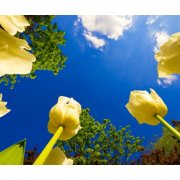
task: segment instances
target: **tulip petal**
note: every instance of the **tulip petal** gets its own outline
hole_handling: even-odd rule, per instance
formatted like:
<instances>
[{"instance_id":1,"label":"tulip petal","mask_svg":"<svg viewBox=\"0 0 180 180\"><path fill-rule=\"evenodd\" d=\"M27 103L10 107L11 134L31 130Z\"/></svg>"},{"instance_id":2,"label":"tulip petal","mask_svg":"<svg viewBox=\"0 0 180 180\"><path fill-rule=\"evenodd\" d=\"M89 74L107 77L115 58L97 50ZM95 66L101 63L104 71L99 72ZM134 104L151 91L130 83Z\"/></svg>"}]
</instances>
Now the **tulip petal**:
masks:
<instances>
[{"instance_id":1,"label":"tulip petal","mask_svg":"<svg viewBox=\"0 0 180 180\"><path fill-rule=\"evenodd\" d=\"M0 16L0 23L1 25L9 34L14 35L15 35L17 31L15 27L14 28L14 24L12 24L11 19L10 17L6 16Z\"/></svg>"},{"instance_id":2,"label":"tulip petal","mask_svg":"<svg viewBox=\"0 0 180 180\"><path fill-rule=\"evenodd\" d=\"M65 165L73 165L73 160L71 159L65 159L64 163L62 164Z\"/></svg>"},{"instance_id":3,"label":"tulip petal","mask_svg":"<svg viewBox=\"0 0 180 180\"><path fill-rule=\"evenodd\" d=\"M19 39L10 35L1 29L0 30L0 38L1 36L0 43L0 74L1 76L7 74L28 74L31 72L32 68L32 61L33 63L36 59L34 55L24 50L24 48L29 49L30 49L29 45L28 44L25 40Z\"/></svg>"},{"instance_id":4,"label":"tulip petal","mask_svg":"<svg viewBox=\"0 0 180 180\"><path fill-rule=\"evenodd\" d=\"M59 138L61 140L67 140L75 136L80 129L80 123L79 118L81 111L81 105L72 98L69 98L61 96L62 97L59 97L57 104L52 107L50 111L49 116L50 119L48 123L48 131L53 134L57 131L57 130L61 125L63 128L63 130Z\"/></svg>"},{"instance_id":5,"label":"tulip petal","mask_svg":"<svg viewBox=\"0 0 180 180\"><path fill-rule=\"evenodd\" d=\"M59 138L60 140L64 140L65 141L70 139L76 135L78 133L76 131L70 130L66 128L65 130L64 128Z\"/></svg>"},{"instance_id":6,"label":"tulip petal","mask_svg":"<svg viewBox=\"0 0 180 180\"><path fill-rule=\"evenodd\" d=\"M8 44L1 42L0 43L0 54L6 54L8 50Z\"/></svg>"},{"instance_id":7,"label":"tulip petal","mask_svg":"<svg viewBox=\"0 0 180 180\"><path fill-rule=\"evenodd\" d=\"M25 26L29 26L30 25L24 16L20 15L9 16L1 15L0 16L0 23L3 28L11 35L15 35L18 32L23 32L25 30Z\"/></svg>"},{"instance_id":8,"label":"tulip petal","mask_svg":"<svg viewBox=\"0 0 180 180\"><path fill-rule=\"evenodd\" d=\"M0 94L0 117L4 116L5 115L9 112L10 112L10 109L6 108L6 106L7 102L2 101L2 94Z\"/></svg>"},{"instance_id":9,"label":"tulip petal","mask_svg":"<svg viewBox=\"0 0 180 180\"><path fill-rule=\"evenodd\" d=\"M167 110L168 111L166 106L162 100L153 89L150 89L151 91L150 95L147 91L132 91L130 95L129 101L126 105L126 107L132 116L137 119L137 120L140 124L144 123L152 125L156 125L160 123L155 117L156 114L158 114L163 117L167 114Z\"/></svg>"},{"instance_id":10,"label":"tulip petal","mask_svg":"<svg viewBox=\"0 0 180 180\"><path fill-rule=\"evenodd\" d=\"M78 128L80 124L79 118L79 114L78 112L74 112L74 111L70 109L68 110L67 110L66 114L65 112L64 121L63 120L62 124L64 128L68 127L69 130L73 130Z\"/></svg>"},{"instance_id":11,"label":"tulip petal","mask_svg":"<svg viewBox=\"0 0 180 180\"><path fill-rule=\"evenodd\" d=\"M180 33L176 33L172 35L167 42L164 43L160 48L159 53L158 51L155 55L155 59L157 60L158 64L157 71L158 69L158 77L161 78L166 78L170 76L168 75L176 74L180 74L180 60L179 62L180 56Z\"/></svg>"},{"instance_id":12,"label":"tulip petal","mask_svg":"<svg viewBox=\"0 0 180 180\"><path fill-rule=\"evenodd\" d=\"M162 118L163 117L167 114L168 110L167 106L165 104L158 94L152 89L150 88L151 93L150 94L150 95L155 102L156 108L157 106L158 116L159 114Z\"/></svg>"},{"instance_id":13,"label":"tulip petal","mask_svg":"<svg viewBox=\"0 0 180 180\"><path fill-rule=\"evenodd\" d=\"M22 15L15 15L10 17L13 19L14 24L17 24L19 26L30 26L30 25L26 18Z\"/></svg>"},{"instance_id":14,"label":"tulip petal","mask_svg":"<svg viewBox=\"0 0 180 180\"><path fill-rule=\"evenodd\" d=\"M53 149L52 149L45 162L44 161L44 165L71 165L73 164L73 160L71 159L67 159L66 155L64 154L60 148L56 147Z\"/></svg>"}]
</instances>

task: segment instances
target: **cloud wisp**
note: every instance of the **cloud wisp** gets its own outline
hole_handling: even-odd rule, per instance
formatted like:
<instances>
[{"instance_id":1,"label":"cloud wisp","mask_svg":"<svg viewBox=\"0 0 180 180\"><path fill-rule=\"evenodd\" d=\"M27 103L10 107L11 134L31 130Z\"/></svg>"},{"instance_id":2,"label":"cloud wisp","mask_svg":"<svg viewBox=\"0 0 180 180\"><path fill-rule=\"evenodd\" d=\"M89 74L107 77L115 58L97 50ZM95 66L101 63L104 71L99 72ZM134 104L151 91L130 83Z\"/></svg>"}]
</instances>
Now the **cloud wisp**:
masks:
<instances>
[{"instance_id":1,"label":"cloud wisp","mask_svg":"<svg viewBox=\"0 0 180 180\"><path fill-rule=\"evenodd\" d=\"M156 22L159 17L160 16L149 16L146 21L146 24L149 25L150 25Z\"/></svg>"},{"instance_id":2,"label":"cloud wisp","mask_svg":"<svg viewBox=\"0 0 180 180\"><path fill-rule=\"evenodd\" d=\"M178 77L176 75L172 75L166 78L157 79L157 81L158 85L162 86L164 88L168 87L168 86L173 84L173 83L177 81Z\"/></svg>"},{"instance_id":3,"label":"cloud wisp","mask_svg":"<svg viewBox=\"0 0 180 180\"><path fill-rule=\"evenodd\" d=\"M167 32L165 31L160 31L155 33L154 32L154 36L155 44L156 44L154 48L154 52L157 52L158 51L160 46L166 42L169 38L169 36Z\"/></svg>"}]
</instances>

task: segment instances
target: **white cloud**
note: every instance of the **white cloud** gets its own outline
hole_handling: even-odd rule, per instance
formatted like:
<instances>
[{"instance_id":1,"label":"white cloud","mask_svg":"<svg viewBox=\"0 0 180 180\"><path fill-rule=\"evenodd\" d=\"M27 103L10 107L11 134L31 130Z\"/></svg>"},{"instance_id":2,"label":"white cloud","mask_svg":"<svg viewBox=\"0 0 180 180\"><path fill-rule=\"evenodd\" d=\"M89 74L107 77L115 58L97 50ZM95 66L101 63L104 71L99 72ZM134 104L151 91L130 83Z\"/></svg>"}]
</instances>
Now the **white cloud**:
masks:
<instances>
[{"instance_id":1,"label":"white cloud","mask_svg":"<svg viewBox=\"0 0 180 180\"><path fill-rule=\"evenodd\" d=\"M167 78L165 78L157 79L158 86L159 85L165 88L166 87L169 85L170 85L176 81L177 81L178 77L176 75L172 75Z\"/></svg>"},{"instance_id":2,"label":"white cloud","mask_svg":"<svg viewBox=\"0 0 180 180\"><path fill-rule=\"evenodd\" d=\"M90 40L90 42L95 48L99 48L103 47L106 43L103 39L100 39L95 36L94 36L90 33L86 34L88 33L84 33L84 35L89 42Z\"/></svg>"},{"instance_id":3,"label":"white cloud","mask_svg":"<svg viewBox=\"0 0 180 180\"><path fill-rule=\"evenodd\" d=\"M158 85L163 86L163 84L161 80L159 79L157 79L157 81Z\"/></svg>"},{"instance_id":4,"label":"white cloud","mask_svg":"<svg viewBox=\"0 0 180 180\"><path fill-rule=\"evenodd\" d=\"M155 43L156 43L154 48L154 52L157 52L158 51L160 46L166 42L169 38L169 34L168 36L167 32L163 31L158 31L160 32L157 32L153 34L154 36Z\"/></svg>"},{"instance_id":5,"label":"white cloud","mask_svg":"<svg viewBox=\"0 0 180 180\"><path fill-rule=\"evenodd\" d=\"M159 17L160 16L149 16L146 21L146 24L149 25L153 24Z\"/></svg>"},{"instance_id":6,"label":"white cloud","mask_svg":"<svg viewBox=\"0 0 180 180\"><path fill-rule=\"evenodd\" d=\"M81 23L84 28L84 33L83 33L86 38L87 39L91 41L93 36L93 41L97 41L95 39L95 37L100 40L102 45L102 40L104 41L104 45L100 46L101 47L105 45L105 37L113 40L117 40L122 36L123 36L124 31L128 29L132 26L133 22L133 20L132 16L119 16L111 15L113 16L107 15L109 16L103 15L93 15L89 16L81 15L83 16L78 16L78 20L74 23L77 27L77 23ZM102 39L102 36L104 36L104 39ZM97 48L99 47L97 46L93 46ZM100 34L101 38L101 40L99 37ZM89 36L90 34L90 38Z\"/></svg>"}]
</instances>

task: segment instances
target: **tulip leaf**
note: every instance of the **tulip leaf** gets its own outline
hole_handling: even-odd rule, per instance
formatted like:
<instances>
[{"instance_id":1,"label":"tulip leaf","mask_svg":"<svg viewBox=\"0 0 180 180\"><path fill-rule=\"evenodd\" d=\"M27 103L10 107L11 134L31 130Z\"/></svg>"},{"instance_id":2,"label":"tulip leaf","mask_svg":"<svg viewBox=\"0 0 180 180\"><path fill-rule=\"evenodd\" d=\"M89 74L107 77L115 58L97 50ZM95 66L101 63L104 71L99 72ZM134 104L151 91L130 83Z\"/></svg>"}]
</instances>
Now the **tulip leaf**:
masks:
<instances>
[{"instance_id":1,"label":"tulip leaf","mask_svg":"<svg viewBox=\"0 0 180 180\"><path fill-rule=\"evenodd\" d=\"M23 165L24 157L25 148L26 144L26 139L22 140L2 151L0 153L0 165Z\"/></svg>"}]
</instances>

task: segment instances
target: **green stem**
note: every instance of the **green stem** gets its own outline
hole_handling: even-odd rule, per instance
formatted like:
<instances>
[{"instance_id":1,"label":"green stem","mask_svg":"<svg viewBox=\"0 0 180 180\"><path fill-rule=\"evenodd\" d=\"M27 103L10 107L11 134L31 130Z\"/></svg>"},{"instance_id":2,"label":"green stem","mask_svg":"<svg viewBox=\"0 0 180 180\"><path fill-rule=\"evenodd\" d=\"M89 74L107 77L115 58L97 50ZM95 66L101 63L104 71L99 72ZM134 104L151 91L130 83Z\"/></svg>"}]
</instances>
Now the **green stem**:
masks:
<instances>
[{"instance_id":1,"label":"green stem","mask_svg":"<svg viewBox=\"0 0 180 180\"><path fill-rule=\"evenodd\" d=\"M36 160L33 165L43 165L45 161L52 149L54 145L58 139L61 134L63 130L63 128L61 125L57 130L56 132L46 146Z\"/></svg>"},{"instance_id":2,"label":"green stem","mask_svg":"<svg viewBox=\"0 0 180 180\"><path fill-rule=\"evenodd\" d=\"M154 116L167 128L176 136L176 138L180 140L180 133L174 128L164 120L161 116L157 115Z\"/></svg>"}]
</instances>

